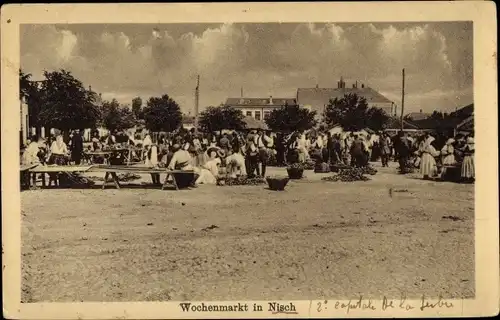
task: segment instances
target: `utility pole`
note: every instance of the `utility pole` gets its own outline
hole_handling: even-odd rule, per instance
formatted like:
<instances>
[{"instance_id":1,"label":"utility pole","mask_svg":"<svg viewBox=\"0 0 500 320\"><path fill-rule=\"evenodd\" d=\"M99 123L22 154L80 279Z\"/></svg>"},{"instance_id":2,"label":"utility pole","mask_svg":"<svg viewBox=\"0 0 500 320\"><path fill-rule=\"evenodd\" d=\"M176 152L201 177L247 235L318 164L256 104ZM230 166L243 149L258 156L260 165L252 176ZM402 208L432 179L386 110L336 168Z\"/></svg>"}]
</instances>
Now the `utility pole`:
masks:
<instances>
[{"instance_id":1,"label":"utility pole","mask_svg":"<svg viewBox=\"0 0 500 320\"><path fill-rule=\"evenodd\" d=\"M402 93L401 110L401 131L405 130L404 129L403 117L404 115L404 104L405 86L405 70L403 67L402 72Z\"/></svg>"},{"instance_id":2,"label":"utility pole","mask_svg":"<svg viewBox=\"0 0 500 320\"><path fill-rule=\"evenodd\" d=\"M198 74L197 79L197 84L195 92L195 119L194 123L195 133L198 133L198 120L199 102L199 85L200 77Z\"/></svg>"}]
</instances>

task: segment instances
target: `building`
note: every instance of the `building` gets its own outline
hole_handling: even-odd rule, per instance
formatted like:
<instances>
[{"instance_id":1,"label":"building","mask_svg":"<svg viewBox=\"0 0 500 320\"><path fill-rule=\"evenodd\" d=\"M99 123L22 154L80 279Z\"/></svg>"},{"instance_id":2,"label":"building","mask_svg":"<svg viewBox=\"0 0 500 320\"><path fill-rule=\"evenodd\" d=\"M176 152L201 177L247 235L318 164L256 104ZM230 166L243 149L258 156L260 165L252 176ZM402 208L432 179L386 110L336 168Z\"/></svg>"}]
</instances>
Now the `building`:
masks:
<instances>
[{"instance_id":1,"label":"building","mask_svg":"<svg viewBox=\"0 0 500 320\"><path fill-rule=\"evenodd\" d=\"M229 106L241 110L245 116L254 118L256 120L260 121L264 120L270 115L271 111L279 108L285 105L293 105L297 104L296 99L290 98L273 98L272 96L268 98L228 98L226 101L225 106Z\"/></svg>"},{"instance_id":2,"label":"building","mask_svg":"<svg viewBox=\"0 0 500 320\"><path fill-rule=\"evenodd\" d=\"M195 117L190 115L183 115L182 118L182 127L187 130L190 130L194 128L195 121Z\"/></svg>"},{"instance_id":3,"label":"building","mask_svg":"<svg viewBox=\"0 0 500 320\"><path fill-rule=\"evenodd\" d=\"M29 119L28 106L26 103L24 98L21 99L20 108L20 140L21 144L25 145L26 144L29 137L30 132L29 125Z\"/></svg>"},{"instance_id":4,"label":"building","mask_svg":"<svg viewBox=\"0 0 500 320\"><path fill-rule=\"evenodd\" d=\"M297 91L297 95L296 99L300 107L304 107L317 112L318 118L321 118L326 108L330 101L330 99L341 98L348 94L355 94L366 99L369 107L377 107L383 109L387 114L392 116L396 114L396 104L372 88L366 87L363 83L359 88L357 82L350 88L346 87L346 84L341 77L337 84L337 88L319 88L318 86L314 88L299 88Z\"/></svg>"},{"instance_id":5,"label":"building","mask_svg":"<svg viewBox=\"0 0 500 320\"><path fill-rule=\"evenodd\" d=\"M406 115L405 114L405 119L412 121L420 121L425 120L431 117L431 114L427 113L424 113L422 109L421 108L419 112L415 112L409 113Z\"/></svg>"}]
</instances>

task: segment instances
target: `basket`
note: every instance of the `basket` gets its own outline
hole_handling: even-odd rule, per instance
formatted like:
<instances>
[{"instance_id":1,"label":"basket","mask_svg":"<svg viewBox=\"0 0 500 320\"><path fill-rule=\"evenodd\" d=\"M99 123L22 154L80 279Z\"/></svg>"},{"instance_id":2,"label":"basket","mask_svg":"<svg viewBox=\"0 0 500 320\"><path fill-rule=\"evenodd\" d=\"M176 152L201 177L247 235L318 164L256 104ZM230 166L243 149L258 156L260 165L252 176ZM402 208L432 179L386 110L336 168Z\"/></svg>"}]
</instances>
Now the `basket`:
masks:
<instances>
[{"instance_id":1,"label":"basket","mask_svg":"<svg viewBox=\"0 0 500 320\"><path fill-rule=\"evenodd\" d=\"M289 178L287 177L266 177L266 180L270 189L276 191L283 191L289 180Z\"/></svg>"},{"instance_id":2,"label":"basket","mask_svg":"<svg viewBox=\"0 0 500 320\"><path fill-rule=\"evenodd\" d=\"M175 176L175 180L178 188L181 189L187 188L191 186L193 184L195 176L194 172L180 172L178 173L173 173L171 174Z\"/></svg>"},{"instance_id":3,"label":"basket","mask_svg":"<svg viewBox=\"0 0 500 320\"><path fill-rule=\"evenodd\" d=\"M303 176L304 169L302 168L287 168L287 172L290 179L301 179Z\"/></svg>"}]
</instances>

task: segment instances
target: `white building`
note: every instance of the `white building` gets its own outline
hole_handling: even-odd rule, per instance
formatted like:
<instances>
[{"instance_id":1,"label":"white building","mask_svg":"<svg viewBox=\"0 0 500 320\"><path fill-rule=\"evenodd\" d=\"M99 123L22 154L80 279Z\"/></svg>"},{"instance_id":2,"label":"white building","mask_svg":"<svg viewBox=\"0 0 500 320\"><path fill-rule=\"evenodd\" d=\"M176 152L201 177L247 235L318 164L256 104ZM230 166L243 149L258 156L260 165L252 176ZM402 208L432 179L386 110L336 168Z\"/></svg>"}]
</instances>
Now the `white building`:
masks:
<instances>
[{"instance_id":1,"label":"white building","mask_svg":"<svg viewBox=\"0 0 500 320\"><path fill-rule=\"evenodd\" d=\"M229 106L242 111L245 116L251 117L259 121L263 121L270 115L271 111L282 107L286 105L296 105L296 99L292 98L273 98L272 96L268 98L228 98L226 101L225 106Z\"/></svg>"},{"instance_id":2,"label":"white building","mask_svg":"<svg viewBox=\"0 0 500 320\"><path fill-rule=\"evenodd\" d=\"M385 111L387 115L394 116L396 113L396 104L375 90L369 87L366 87L363 83L359 88L357 83L353 84L351 88L347 88L345 83L341 78L337 84L337 88L321 88L317 87L313 88L299 88L297 91L297 97L296 99L300 107L305 107L317 112L318 118L322 116L331 99L339 98L340 99L347 94L354 94L363 97L367 100L368 107L378 107Z\"/></svg>"}]
</instances>

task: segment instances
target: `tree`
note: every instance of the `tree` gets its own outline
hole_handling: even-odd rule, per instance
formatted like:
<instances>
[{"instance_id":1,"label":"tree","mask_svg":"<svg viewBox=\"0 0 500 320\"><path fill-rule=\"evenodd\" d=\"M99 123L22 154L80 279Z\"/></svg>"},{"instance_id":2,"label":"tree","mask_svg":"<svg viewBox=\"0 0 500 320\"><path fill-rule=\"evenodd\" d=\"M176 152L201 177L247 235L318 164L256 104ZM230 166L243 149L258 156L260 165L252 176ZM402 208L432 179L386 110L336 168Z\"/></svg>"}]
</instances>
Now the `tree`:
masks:
<instances>
[{"instance_id":1,"label":"tree","mask_svg":"<svg viewBox=\"0 0 500 320\"><path fill-rule=\"evenodd\" d=\"M41 109L39 115L40 124L50 128L56 128L66 132L72 129L76 129L93 128L100 116L100 112L95 104L97 96L95 92L85 89L82 83L71 75L71 73L64 70L51 72L44 71L45 82L43 80L40 90L40 105Z\"/></svg>"},{"instance_id":2,"label":"tree","mask_svg":"<svg viewBox=\"0 0 500 320\"><path fill-rule=\"evenodd\" d=\"M182 120L182 114L178 104L165 93L162 97L152 97L148 100L147 105L144 109L143 112L146 128L154 132L161 132L159 131L172 132L180 127Z\"/></svg>"},{"instance_id":3,"label":"tree","mask_svg":"<svg viewBox=\"0 0 500 320\"><path fill-rule=\"evenodd\" d=\"M273 110L265 121L269 128L273 130L286 132L290 132L298 130L307 130L313 127L316 123L315 117L317 112L313 111L309 111L308 109L299 107L298 105L289 105L285 104L285 105L278 109Z\"/></svg>"},{"instance_id":4,"label":"tree","mask_svg":"<svg viewBox=\"0 0 500 320\"><path fill-rule=\"evenodd\" d=\"M345 131L358 131L367 127L375 130L379 130L383 128L389 117L382 109L374 107L369 108L366 99L356 94L347 94L340 98L330 99L330 101L326 108L324 115L327 123L331 125L334 124L338 124L342 126Z\"/></svg>"},{"instance_id":5,"label":"tree","mask_svg":"<svg viewBox=\"0 0 500 320\"><path fill-rule=\"evenodd\" d=\"M111 102L105 101L102 107L102 125L106 128L111 131L119 131L133 127L135 123L133 114L130 109L125 106L121 106L115 98Z\"/></svg>"},{"instance_id":6,"label":"tree","mask_svg":"<svg viewBox=\"0 0 500 320\"><path fill-rule=\"evenodd\" d=\"M199 124L202 130L208 132L221 131L224 129L241 130L245 128L244 116L241 110L233 108L229 106L222 106L216 107L210 106L200 113L199 120Z\"/></svg>"},{"instance_id":7,"label":"tree","mask_svg":"<svg viewBox=\"0 0 500 320\"><path fill-rule=\"evenodd\" d=\"M367 114L366 123L366 127L367 127L375 131L379 131L384 130L389 119L389 117L385 111L383 109L375 107L373 107L368 109Z\"/></svg>"},{"instance_id":8,"label":"tree","mask_svg":"<svg viewBox=\"0 0 500 320\"><path fill-rule=\"evenodd\" d=\"M39 116L41 105L39 88L37 83L31 80L32 74L26 74L21 70L19 70L20 88L20 98L27 104L28 108L28 120L31 127L35 127L37 130L37 135L40 135L41 131L39 120Z\"/></svg>"},{"instance_id":9,"label":"tree","mask_svg":"<svg viewBox=\"0 0 500 320\"><path fill-rule=\"evenodd\" d=\"M143 119L142 108L142 99L139 97L137 97L132 100L132 111L136 119Z\"/></svg>"}]
</instances>

